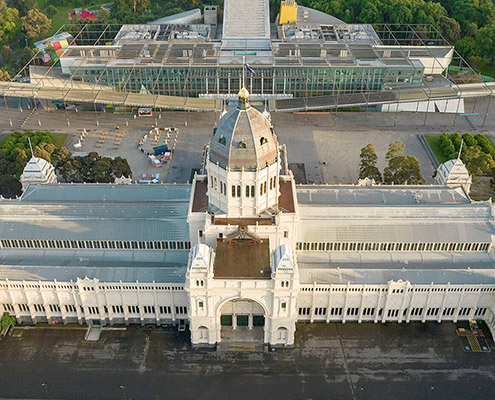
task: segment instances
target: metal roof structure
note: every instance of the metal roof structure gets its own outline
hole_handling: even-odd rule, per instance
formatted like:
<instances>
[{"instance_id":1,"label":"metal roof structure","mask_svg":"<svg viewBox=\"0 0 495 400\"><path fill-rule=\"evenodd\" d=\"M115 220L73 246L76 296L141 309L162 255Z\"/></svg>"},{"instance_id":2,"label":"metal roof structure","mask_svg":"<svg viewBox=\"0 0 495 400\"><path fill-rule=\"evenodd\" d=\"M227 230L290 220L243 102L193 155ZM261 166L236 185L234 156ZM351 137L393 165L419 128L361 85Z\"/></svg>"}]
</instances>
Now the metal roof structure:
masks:
<instances>
[{"instance_id":1,"label":"metal roof structure","mask_svg":"<svg viewBox=\"0 0 495 400\"><path fill-rule=\"evenodd\" d=\"M143 283L153 282L180 283L184 282L188 256L188 252L175 250L159 251L119 250L91 251L83 250L10 250L3 249L0 254L0 280L6 279L15 280L55 280L67 282L75 281L79 278L96 278L104 282L133 282L138 281Z\"/></svg>"},{"instance_id":2,"label":"metal roof structure","mask_svg":"<svg viewBox=\"0 0 495 400\"><path fill-rule=\"evenodd\" d=\"M463 243L470 242L491 243L495 233L492 205L486 202L473 203L462 188L449 188L445 186L379 186L315 186L303 185L296 188L299 206L301 225L299 231L299 241L304 242L344 242L411 243L418 242L443 243Z\"/></svg>"},{"instance_id":3,"label":"metal roof structure","mask_svg":"<svg viewBox=\"0 0 495 400\"><path fill-rule=\"evenodd\" d=\"M187 222L188 201L179 202L174 201L169 203L114 203L110 202L100 203L91 202L71 203L58 202L57 204L31 204L27 206L21 202L15 203L0 203L0 234L2 239L73 240L110 240L133 241L189 241L189 232Z\"/></svg>"},{"instance_id":4,"label":"metal roof structure","mask_svg":"<svg viewBox=\"0 0 495 400\"><path fill-rule=\"evenodd\" d=\"M469 197L461 187L453 189L445 186L433 185L396 186L392 185L376 185L370 186L348 185L296 185L296 191L299 204L351 205L366 204L400 205L407 204L468 204L472 202Z\"/></svg>"},{"instance_id":5,"label":"metal roof structure","mask_svg":"<svg viewBox=\"0 0 495 400\"><path fill-rule=\"evenodd\" d=\"M318 283L325 284L385 284L391 280L399 280L408 281L412 284L468 284L495 284L495 257L493 253L444 253L440 254L419 252L415 253L354 253L350 254L336 253L318 253L298 252L298 264L301 283L306 284Z\"/></svg>"},{"instance_id":6,"label":"metal roof structure","mask_svg":"<svg viewBox=\"0 0 495 400\"><path fill-rule=\"evenodd\" d=\"M50 185L30 185L22 196L22 202L53 202L57 203L62 202L137 202L141 203L150 202L188 202L191 191L191 185L183 184L133 185L99 184L54 184Z\"/></svg>"},{"instance_id":7,"label":"metal roof structure","mask_svg":"<svg viewBox=\"0 0 495 400\"><path fill-rule=\"evenodd\" d=\"M395 281L399 280L408 281L412 284L424 285L435 284L452 284L463 285L484 284L488 285L495 284L495 272L492 266L487 265L485 269L475 270L471 270L467 268L455 270L447 269L443 270L433 269L415 269L417 270L401 269L408 267L400 265L395 268L385 269L378 267L382 266L375 264L376 269L359 269L360 265L354 265L345 270L339 269L335 266L324 270L312 268L312 265L299 264L300 268L299 273L301 284L341 284L384 285L391 280Z\"/></svg>"},{"instance_id":8,"label":"metal roof structure","mask_svg":"<svg viewBox=\"0 0 495 400\"><path fill-rule=\"evenodd\" d=\"M54 184L30 186L22 197L21 201L7 200L0 201L0 239L73 240L167 241L189 241L189 232L186 219L189 205L191 185L123 185L101 184Z\"/></svg>"},{"instance_id":9,"label":"metal roof structure","mask_svg":"<svg viewBox=\"0 0 495 400\"><path fill-rule=\"evenodd\" d=\"M269 5L268 0L250 0L248 4L243 0L224 0L224 9L223 32L222 36L223 40L234 39L270 39ZM249 10L245 9L247 5Z\"/></svg>"}]
</instances>

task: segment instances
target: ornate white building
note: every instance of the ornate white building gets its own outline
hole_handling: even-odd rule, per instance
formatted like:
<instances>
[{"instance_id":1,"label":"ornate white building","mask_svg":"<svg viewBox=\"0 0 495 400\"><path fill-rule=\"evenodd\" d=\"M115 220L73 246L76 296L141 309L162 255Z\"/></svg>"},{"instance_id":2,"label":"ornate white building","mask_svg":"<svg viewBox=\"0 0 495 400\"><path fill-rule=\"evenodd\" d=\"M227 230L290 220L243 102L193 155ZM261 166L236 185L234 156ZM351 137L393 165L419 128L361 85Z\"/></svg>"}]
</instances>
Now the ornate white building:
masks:
<instances>
[{"instance_id":1,"label":"ornate white building","mask_svg":"<svg viewBox=\"0 0 495 400\"><path fill-rule=\"evenodd\" d=\"M435 183L441 185L445 185L451 187L457 187L462 186L465 190L468 195L472 184L472 178L469 173L466 167L460 158L449 160L442 164L437 168L436 173L434 179Z\"/></svg>"},{"instance_id":2,"label":"ornate white building","mask_svg":"<svg viewBox=\"0 0 495 400\"><path fill-rule=\"evenodd\" d=\"M248 91L242 90L238 107L225 113L214 129L207 159L207 175L196 175L192 185L30 185L19 200L0 201L0 312L9 311L24 323L49 322L99 324L188 324L194 345L213 345L220 342L250 340L277 346L292 346L297 322L366 322L453 321L483 318L495 333L494 206L489 202L473 202L462 185L385 186L369 184L362 186L296 185L287 164L285 148L279 145L268 118L247 104Z\"/></svg>"},{"instance_id":3,"label":"ornate white building","mask_svg":"<svg viewBox=\"0 0 495 400\"><path fill-rule=\"evenodd\" d=\"M24 191L29 185L42 184L50 184L57 183L57 179L53 165L47 161L41 158L33 157L29 161L24 169L20 179L22 186Z\"/></svg>"}]
</instances>

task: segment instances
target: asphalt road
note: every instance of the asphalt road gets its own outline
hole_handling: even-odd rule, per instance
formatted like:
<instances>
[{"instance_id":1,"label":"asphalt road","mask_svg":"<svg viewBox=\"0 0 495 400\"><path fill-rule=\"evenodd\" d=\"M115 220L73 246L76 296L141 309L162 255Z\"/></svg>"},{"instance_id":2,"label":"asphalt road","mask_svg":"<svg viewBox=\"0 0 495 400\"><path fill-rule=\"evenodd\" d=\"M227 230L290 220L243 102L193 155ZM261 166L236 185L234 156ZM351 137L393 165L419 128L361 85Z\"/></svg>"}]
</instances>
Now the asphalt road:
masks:
<instances>
[{"instance_id":1,"label":"asphalt road","mask_svg":"<svg viewBox=\"0 0 495 400\"><path fill-rule=\"evenodd\" d=\"M104 331L98 343L83 342L85 330L39 328L31 329L16 329L13 336L0 343L0 397L8 398L95 399L257 399L368 399L420 399L451 400L473 398L479 400L492 399L495 388L495 353L464 353L461 340L455 333L456 325L451 323L373 324L298 324L295 349L278 349L273 352L222 352L190 349L188 335L169 329L132 327L126 330Z\"/></svg>"}]
</instances>

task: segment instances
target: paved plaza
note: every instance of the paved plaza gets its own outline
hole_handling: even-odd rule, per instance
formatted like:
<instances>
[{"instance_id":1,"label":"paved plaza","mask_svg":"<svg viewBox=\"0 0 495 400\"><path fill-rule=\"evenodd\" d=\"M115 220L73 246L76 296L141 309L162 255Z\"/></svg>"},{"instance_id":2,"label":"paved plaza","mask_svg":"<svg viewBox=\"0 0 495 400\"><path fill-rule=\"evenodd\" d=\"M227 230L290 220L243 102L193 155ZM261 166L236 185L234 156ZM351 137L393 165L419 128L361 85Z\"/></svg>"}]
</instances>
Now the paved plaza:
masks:
<instances>
[{"instance_id":1,"label":"paved plaza","mask_svg":"<svg viewBox=\"0 0 495 400\"><path fill-rule=\"evenodd\" d=\"M474 397L479 400L492 399L495 388L495 353L467 353L463 351L463 342L455 333L456 328L464 324L443 323L377 324L367 323L319 324L299 324L296 333L296 346L292 349L278 349L272 352L229 352L191 349L188 334L171 328L133 327L121 330L104 330L99 342L84 342L85 329L39 327L35 328L15 329L13 335L0 342L0 368L2 380L0 398L100 399L295 399L299 400L316 399L446 399L453 400ZM489 339L492 350L495 343Z\"/></svg>"},{"instance_id":2,"label":"paved plaza","mask_svg":"<svg viewBox=\"0 0 495 400\"><path fill-rule=\"evenodd\" d=\"M417 136L423 134L436 134L457 132L485 133L494 139L495 125L495 100L466 101L466 112L479 115L456 116L451 114L431 113L360 113L344 112L315 114L309 113L272 113L272 121L280 142L288 147L289 163L300 183L354 183L358 177L360 149L369 143L374 144L379 158L378 166L382 171L385 166L385 156L389 143L398 140L406 144L405 153L415 155L419 160L422 174L427 183L432 183L433 165ZM138 117L108 112L85 110L74 111L54 110L29 110L25 104L22 114L17 108L17 101L10 100L8 114L5 105L0 105L0 120L6 133L15 129L47 130L57 133L67 133L71 136L66 143L71 151L75 151L74 146L84 128L88 133L80 151L84 152L97 151L102 155L112 157L121 156L128 159L135 181L144 173L160 173L162 182L183 183L190 181L195 171L200 170L204 147L211 138L213 126L220 116L218 113L207 113L164 111L151 117ZM180 131L172 161L160 168L154 168L143 153L137 147L138 142L157 122L160 127L176 127ZM13 128L9 127L8 116L13 120ZM106 133L106 139L103 143L98 143ZM119 136L119 145L115 145Z\"/></svg>"}]
</instances>

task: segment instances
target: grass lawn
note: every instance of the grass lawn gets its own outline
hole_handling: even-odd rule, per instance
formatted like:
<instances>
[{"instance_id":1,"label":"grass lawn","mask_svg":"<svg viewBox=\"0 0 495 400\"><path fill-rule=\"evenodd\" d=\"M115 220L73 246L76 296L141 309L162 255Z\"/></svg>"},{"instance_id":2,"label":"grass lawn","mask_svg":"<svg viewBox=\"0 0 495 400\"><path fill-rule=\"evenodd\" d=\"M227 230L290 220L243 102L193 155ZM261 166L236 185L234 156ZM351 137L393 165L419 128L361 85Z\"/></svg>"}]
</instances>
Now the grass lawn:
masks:
<instances>
[{"instance_id":1,"label":"grass lawn","mask_svg":"<svg viewBox=\"0 0 495 400\"><path fill-rule=\"evenodd\" d=\"M437 160L440 164L444 163L447 159L444 155L439 143L440 141L440 135L426 135L424 136L433 152Z\"/></svg>"},{"instance_id":2,"label":"grass lawn","mask_svg":"<svg viewBox=\"0 0 495 400\"><path fill-rule=\"evenodd\" d=\"M491 64L486 64L480 67L480 71L482 75L490 76L494 78L495 78L495 65Z\"/></svg>"},{"instance_id":3,"label":"grass lawn","mask_svg":"<svg viewBox=\"0 0 495 400\"><path fill-rule=\"evenodd\" d=\"M78 21L73 21L69 20L68 14L74 11L75 8L81 8L86 9L90 8L94 10L95 9L99 9L100 5L106 4L110 1L96 0L88 0L83 3L85 4L75 7L74 2L62 5L55 5L57 12L54 16L50 18L52 21L52 27L48 37L56 33L62 25L67 24L73 22L80 22ZM48 0L38 0L37 2L40 9L42 7L51 2Z\"/></svg>"},{"instance_id":4,"label":"grass lawn","mask_svg":"<svg viewBox=\"0 0 495 400\"><path fill-rule=\"evenodd\" d=\"M53 143L57 149L63 146L64 143L68 136L68 134L58 134L54 133L55 138ZM9 133L9 135L5 135L2 139L0 143L0 147L1 149L4 143L10 135Z\"/></svg>"},{"instance_id":5,"label":"grass lawn","mask_svg":"<svg viewBox=\"0 0 495 400\"><path fill-rule=\"evenodd\" d=\"M57 147L55 148L59 148L62 147L64 143L68 136L68 134L54 134L55 138L54 142L52 143Z\"/></svg>"}]
</instances>

